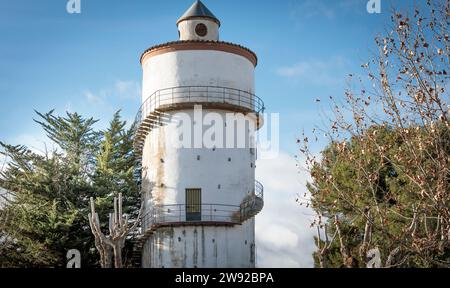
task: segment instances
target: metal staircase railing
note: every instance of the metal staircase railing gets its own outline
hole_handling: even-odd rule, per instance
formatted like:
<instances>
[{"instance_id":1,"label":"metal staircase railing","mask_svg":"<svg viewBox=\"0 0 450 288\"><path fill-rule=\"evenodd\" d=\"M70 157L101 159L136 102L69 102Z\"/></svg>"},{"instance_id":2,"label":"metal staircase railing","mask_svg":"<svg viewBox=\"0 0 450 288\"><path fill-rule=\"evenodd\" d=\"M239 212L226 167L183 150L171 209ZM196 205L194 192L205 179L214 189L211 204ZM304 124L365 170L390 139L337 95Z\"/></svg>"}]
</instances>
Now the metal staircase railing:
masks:
<instances>
[{"instance_id":1,"label":"metal staircase railing","mask_svg":"<svg viewBox=\"0 0 450 288\"><path fill-rule=\"evenodd\" d=\"M133 243L133 248L131 256L131 262L135 266L140 267L142 250L146 240L149 238L158 227L168 225L200 225L216 224L227 225L238 225L257 215L262 209L264 205L264 187L259 181L255 181L255 185L253 193L245 198L240 205L204 204L194 207L193 211L200 211L200 218L195 221L187 221L186 216L186 204L166 205L153 207L151 211L147 213L139 219L140 223L135 231L131 231L132 236L129 240ZM136 175L140 175L140 161L137 161ZM141 178L138 182L140 187Z\"/></svg>"},{"instance_id":2,"label":"metal staircase railing","mask_svg":"<svg viewBox=\"0 0 450 288\"><path fill-rule=\"evenodd\" d=\"M143 242L158 228L164 226L189 225L238 225L257 215L262 210L264 203L263 197L264 191L263 185L259 182L255 180L255 189L253 193L245 198L240 205L209 204L189 205L184 204L162 205L155 206L140 219L141 223L140 227L142 234L139 240ZM193 217L189 220L187 211L198 211L198 217Z\"/></svg>"},{"instance_id":3,"label":"metal staircase railing","mask_svg":"<svg viewBox=\"0 0 450 288\"><path fill-rule=\"evenodd\" d=\"M145 138L151 130L168 122L166 111L188 106L201 105L245 113L255 113L258 128L260 127L262 116L265 110L264 102L257 96L248 92L233 88L214 86L181 86L158 90L148 97L141 106L135 118L134 149L136 160L135 175L140 188L142 181L142 155ZM254 193L245 198L243 202L238 206L215 204L208 204L200 206L202 216L199 223L205 224L214 222L229 225L241 224L260 212L264 204L263 195L264 190L262 184L256 181ZM186 205L172 205L172 210L168 207L158 207L141 217L141 223L130 239L133 243L132 260L136 265L140 265L142 249L147 238L161 225L167 225L179 223L192 224L194 221L187 221L182 215ZM154 213L157 209L168 212L160 214ZM177 219L171 217L175 217L174 213L178 213ZM166 221L171 219L174 221Z\"/></svg>"},{"instance_id":4,"label":"metal staircase railing","mask_svg":"<svg viewBox=\"0 0 450 288\"><path fill-rule=\"evenodd\" d=\"M154 128L159 126L166 121L164 111L176 109L181 107L197 105L219 105L220 109L244 112L247 113L255 113L258 123L262 113L264 113L265 109L264 103L261 98L251 93L241 90L232 88L216 86L181 86L163 89L155 92L146 99L141 106L135 118L134 126L136 127L135 136L135 154L141 155L145 139L149 132Z\"/></svg>"}]
</instances>

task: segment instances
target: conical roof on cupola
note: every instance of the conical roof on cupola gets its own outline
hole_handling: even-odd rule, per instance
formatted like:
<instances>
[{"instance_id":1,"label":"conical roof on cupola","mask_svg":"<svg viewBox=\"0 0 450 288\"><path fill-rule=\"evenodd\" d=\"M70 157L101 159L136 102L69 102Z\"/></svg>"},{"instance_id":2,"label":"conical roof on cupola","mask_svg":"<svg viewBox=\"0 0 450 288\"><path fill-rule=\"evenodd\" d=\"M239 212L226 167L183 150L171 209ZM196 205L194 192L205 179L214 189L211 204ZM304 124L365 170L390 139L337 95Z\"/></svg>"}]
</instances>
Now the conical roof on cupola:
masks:
<instances>
[{"instance_id":1,"label":"conical roof on cupola","mask_svg":"<svg viewBox=\"0 0 450 288\"><path fill-rule=\"evenodd\" d=\"M199 0L198 0L194 3L193 3L191 7L178 19L177 24L178 24L182 21L194 18L208 18L214 21L220 26L220 22L214 14Z\"/></svg>"}]
</instances>

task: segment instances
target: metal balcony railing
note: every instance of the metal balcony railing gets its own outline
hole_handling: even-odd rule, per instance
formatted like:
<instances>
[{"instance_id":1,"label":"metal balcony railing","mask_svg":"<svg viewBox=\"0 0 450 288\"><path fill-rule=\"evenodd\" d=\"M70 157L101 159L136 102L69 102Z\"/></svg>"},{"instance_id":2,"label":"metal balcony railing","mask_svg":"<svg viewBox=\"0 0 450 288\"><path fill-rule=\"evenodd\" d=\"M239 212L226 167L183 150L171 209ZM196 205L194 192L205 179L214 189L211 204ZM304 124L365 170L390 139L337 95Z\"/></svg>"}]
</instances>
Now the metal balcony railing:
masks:
<instances>
[{"instance_id":1,"label":"metal balcony railing","mask_svg":"<svg viewBox=\"0 0 450 288\"><path fill-rule=\"evenodd\" d=\"M255 113L259 127L265 108L264 103L260 98L253 94L248 92L232 88L212 86L182 86L170 88L162 89L155 92L144 101L139 110L136 116L134 126L136 129L134 137L135 153L138 157L142 154L145 138L152 129L161 125L165 122L164 112L170 110L190 108L194 105L200 105L213 108L229 110L234 112L251 113Z\"/></svg>"},{"instance_id":2,"label":"metal balcony railing","mask_svg":"<svg viewBox=\"0 0 450 288\"><path fill-rule=\"evenodd\" d=\"M259 182L255 180L255 189L253 194L246 198L240 206L241 222L243 222L257 215L262 209L264 205L264 189L263 185Z\"/></svg>"},{"instance_id":3,"label":"metal balcony railing","mask_svg":"<svg viewBox=\"0 0 450 288\"><path fill-rule=\"evenodd\" d=\"M251 93L237 89L225 87L213 86L180 86L170 88L162 89L155 92L144 101L137 114L135 120L138 128L142 122L150 115L160 108L174 106L172 105L193 103L200 104L226 104L239 110L243 110L259 114L265 111L264 102L258 97Z\"/></svg>"},{"instance_id":4,"label":"metal balcony railing","mask_svg":"<svg viewBox=\"0 0 450 288\"><path fill-rule=\"evenodd\" d=\"M263 185L259 182L255 180L255 189L254 193L246 198L241 205L207 204L191 205L181 204L153 206L149 212L142 217L141 222L142 233L152 231L158 227L168 225L187 225L191 223L202 224L210 224L208 223L233 225L242 223L260 212L263 205L263 196L264 192Z\"/></svg>"},{"instance_id":5,"label":"metal balcony railing","mask_svg":"<svg viewBox=\"0 0 450 288\"><path fill-rule=\"evenodd\" d=\"M264 199L264 188L263 184L256 180L255 181L255 195L257 198Z\"/></svg>"},{"instance_id":6,"label":"metal balcony railing","mask_svg":"<svg viewBox=\"0 0 450 288\"><path fill-rule=\"evenodd\" d=\"M178 204L174 205L162 205L153 207L150 212L145 215L142 220L142 225L145 230L153 226L165 224L179 224L193 222L212 222L236 224L240 222L240 207L231 205L211 204L188 205L182 204Z\"/></svg>"}]
</instances>

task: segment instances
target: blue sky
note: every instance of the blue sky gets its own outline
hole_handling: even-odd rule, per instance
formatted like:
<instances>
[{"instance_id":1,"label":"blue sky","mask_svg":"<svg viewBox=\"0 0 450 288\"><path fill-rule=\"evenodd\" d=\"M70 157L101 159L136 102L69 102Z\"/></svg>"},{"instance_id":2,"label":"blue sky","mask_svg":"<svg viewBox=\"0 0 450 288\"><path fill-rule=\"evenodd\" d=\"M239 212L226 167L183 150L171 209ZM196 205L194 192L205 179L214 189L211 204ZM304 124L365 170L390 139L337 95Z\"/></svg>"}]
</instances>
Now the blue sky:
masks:
<instances>
[{"instance_id":1,"label":"blue sky","mask_svg":"<svg viewBox=\"0 0 450 288\"><path fill-rule=\"evenodd\" d=\"M266 211L259 217L264 226L257 226L257 231L265 230L277 235L284 235L285 243L269 237L259 239L261 251L258 255L261 266L311 266L312 233L307 229L309 212L290 203L303 190L307 176L296 173L295 162L291 158L296 152L295 140L303 129L309 130L321 121L318 115L322 108L315 102L317 98L326 100L329 95L340 97L344 92L346 76L350 73L361 73L360 64L367 62L375 34L382 32L390 17L390 6L413 6L414 0L382 0L382 14L368 14L366 8L367 0L203 0L209 9L221 20L221 40L237 43L256 51L259 59L256 75L256 94L264 100L269 112L280 113L281 153L279 158L269 161L261 161L258 173L266 183ZM141 72L139 57L144 50L155 44L176 40L178 35L175 22L194 0L81 0L82 13L69 15L66 11L67 0L0 0L0 140L14 144L25 144L38 148L44 136L32 119L34 109L44 112L54 109L61 114L67 110L100 119L99 127L105 127L115 110L122 109L124 118L132 120L140 105L140 92ZM273 220L276 210L281 208L287 211L284 218ZM276 204L268 204L271 198ZM278 172L281 177L273 177Z\"/></svg>"}]
</instances>

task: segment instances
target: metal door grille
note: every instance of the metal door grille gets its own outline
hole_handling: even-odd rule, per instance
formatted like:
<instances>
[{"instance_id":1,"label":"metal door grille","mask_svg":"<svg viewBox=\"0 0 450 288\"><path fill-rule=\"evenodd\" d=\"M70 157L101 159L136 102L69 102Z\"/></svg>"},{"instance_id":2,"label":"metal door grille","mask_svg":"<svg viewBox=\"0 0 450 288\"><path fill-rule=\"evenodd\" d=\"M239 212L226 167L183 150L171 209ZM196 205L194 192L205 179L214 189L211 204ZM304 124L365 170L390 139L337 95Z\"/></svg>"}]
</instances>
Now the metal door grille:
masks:
<instances>
[{"instance_id":1,"label":"metal door grille","mask_svg":"<svg viewBox=\"0 0 450 288\"><path fill-rule=\"evenodd\" d=\"M201 221L201 214L202 210L201 199L201 189L186 189L186 221Z\"/></svg>"}]
</instances>

